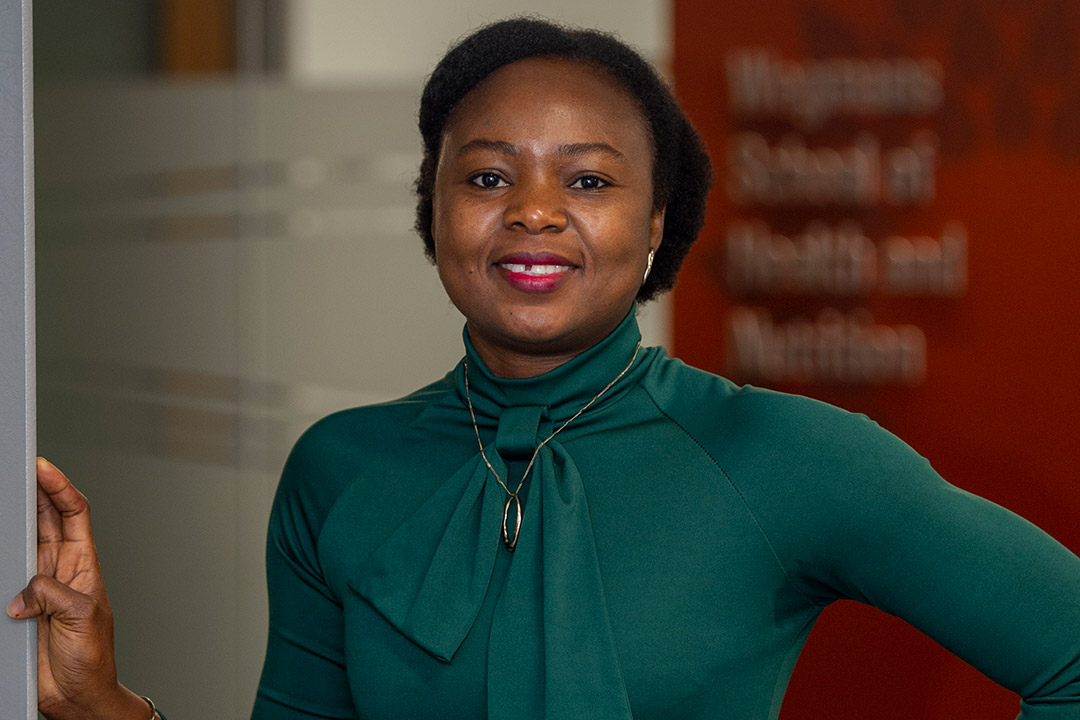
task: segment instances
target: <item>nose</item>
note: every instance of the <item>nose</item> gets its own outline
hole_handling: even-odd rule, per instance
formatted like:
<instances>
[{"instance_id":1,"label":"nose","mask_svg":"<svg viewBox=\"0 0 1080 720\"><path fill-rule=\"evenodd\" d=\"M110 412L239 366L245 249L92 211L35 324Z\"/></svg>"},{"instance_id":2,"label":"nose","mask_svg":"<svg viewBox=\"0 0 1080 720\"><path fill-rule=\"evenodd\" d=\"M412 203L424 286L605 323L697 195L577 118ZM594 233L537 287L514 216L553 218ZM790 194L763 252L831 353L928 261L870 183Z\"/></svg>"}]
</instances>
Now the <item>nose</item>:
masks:
<instances>
[{"instance_id":1,"label":"nose","mask_svg":"<svg viewBox=\"0 0 1080 720\"><path fill-rule=\"evenodd\" d=\"M548 232L560 232L566 228L568 220L563 189L559 183L546 181L519 181L508 196L508 204L504 212L504 226L509 229L523 230L531 234L538 234Z\"/></svg>"}]
</instances>

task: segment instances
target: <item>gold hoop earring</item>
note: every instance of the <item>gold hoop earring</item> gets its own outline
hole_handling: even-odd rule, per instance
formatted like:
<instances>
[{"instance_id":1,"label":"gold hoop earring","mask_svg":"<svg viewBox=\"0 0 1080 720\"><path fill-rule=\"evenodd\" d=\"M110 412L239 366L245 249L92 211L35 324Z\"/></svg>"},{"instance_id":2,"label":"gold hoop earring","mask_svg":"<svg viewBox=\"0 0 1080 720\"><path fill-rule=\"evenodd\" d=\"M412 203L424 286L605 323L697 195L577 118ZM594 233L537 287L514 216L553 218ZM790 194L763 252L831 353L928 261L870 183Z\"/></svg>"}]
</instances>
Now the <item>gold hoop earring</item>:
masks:
<instances>
[{"instance_id":1,"label":"gold hoop earring","mask_svg":"<svg viewBox=\"0 0 1080 720\"><path fill-rule=\"evenodd\" d=\"M656 250L654 249L650 249L647 260L647 264L641 284L644 285L651 271L653 263Z\"/></svg>"}]
</instances>

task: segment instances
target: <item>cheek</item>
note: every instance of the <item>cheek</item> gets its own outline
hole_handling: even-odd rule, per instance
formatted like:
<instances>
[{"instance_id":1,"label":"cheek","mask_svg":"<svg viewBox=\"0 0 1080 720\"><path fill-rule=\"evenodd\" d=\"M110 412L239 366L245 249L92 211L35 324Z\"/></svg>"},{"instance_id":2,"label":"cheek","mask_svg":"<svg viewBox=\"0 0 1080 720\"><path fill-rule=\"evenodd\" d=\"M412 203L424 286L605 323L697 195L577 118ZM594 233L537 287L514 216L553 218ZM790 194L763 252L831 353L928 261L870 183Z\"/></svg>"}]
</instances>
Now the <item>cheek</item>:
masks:
<instances>
[{"instance_id":1,"label":"cheek","mask_svg":"<svg viewBox=\"0 0 1080 720\"><path fill-rule=\"evenodd\" d=\"M649 246L651 233L651 212L646 212L636 207L629 207L620 212L610 214L599 220L595 225L596 236L604 239L604 250L607 255L618 260L621 264L636 263L640 256L643 262Z\"/></svg>"},{"instance_id":2,"label":"cheek","mask_svg":"<svg viewBox=\"0 0 1080 720\"><path fill-rule=\"evenodd\" d=\"M434 242L436 261L440 268L441 274L444 265L460 261L462 241L455 229L462 226L445 212L440 212L437 208L433 217L432 234Z\"/></svg>"},{"instance_id":3,"label":"cheek","mask_svg":"<svg viewBox=\"0 0 1080 720\"><path fill-rule=\"evenodd\" d=\"M480 250L471 234L462 230L470 226L462 221L458 214L442 213L437 212L433 221L432 230L434 241L436 266L442 285L457 305L460 299L467 299L470 285L475 278Z\"/></svg>"},{"instance_id":4,"label":"cheek","mask_svg":"<svg viewBox=\"0 0 1080 720\"><path fill-rule=\"evenodd\" d=\"M457 219L461 212L462 201L454 187L442 182L437 181L433 189L432 226L432 233L437 245L449 239L454 229L461 226Z\"/></svg>"},{"instance_id":5,"label":"cheek","mask_svg":"<svg viewBox=\"0 0 1080 720\"><path fill-rule=\"evenodd\" d=\"M483 242L484 234L488 232L491 218L479 208L473 206L450 193L442 194L436 193L434 200L432 231L437 253L442 252L460 255L475 251Z\"/></svg>"},{"instance_id":6,"label":"cheek","mask_svg":"<svg viewBox=\"0 0 1080 720\"><path fill-rule=\"evenodd\" d=\"M436 263L437 272L445 293L453 304L464 313L467 309L471 299L478 295L478 291L473 285L472 268L460 261L455 255L451 248L444 247L441 255L437 248Z\"/></svg>"}]
</instances>

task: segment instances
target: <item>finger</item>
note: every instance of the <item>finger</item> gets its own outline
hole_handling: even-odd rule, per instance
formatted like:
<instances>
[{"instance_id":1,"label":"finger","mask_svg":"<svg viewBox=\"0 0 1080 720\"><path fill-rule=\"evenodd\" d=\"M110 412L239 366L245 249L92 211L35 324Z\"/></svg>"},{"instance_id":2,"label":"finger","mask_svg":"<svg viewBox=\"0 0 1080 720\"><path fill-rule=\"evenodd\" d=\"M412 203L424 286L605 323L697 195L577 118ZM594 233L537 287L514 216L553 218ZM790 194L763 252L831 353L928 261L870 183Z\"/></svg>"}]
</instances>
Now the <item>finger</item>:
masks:
<instances>
[{"instance_id":1,"label":"finger","mask_svg":"<svg viewBox=\"0 0 1080 720\"><path fill-rule=\"evenodd\" d=\"M46 496L43 500L39 492L38 515L39 523L44 523L44 529L39 525L39 541L45 542L67 540L92 542L92 535L89 511L89 504L84 495L77 490L60 470L43 458L37 458L37 477L39 490Z\"/></svg>"},{"instance_id":2,"label":"finger","mask_svg":"<svg viewBox=\"0 0 1080 720\"><path fill-rule=\"evenodd\" d=\"M54 542L59 542L63 540L63 531L61 525L61 517L59 512L48 495L42 487L39 482L37 489L37 526L39 543Z\"/></svg>"},{"instance_id":3,"label":"finger","mask_svg":"<svg viewBox=\"0 0 1080 720\"><path fill-rule=\"evenodd\" d=\"M6 610L8 616L17 619L27 619L43 616L48 616L57 621L67 624L76 624L86 621L94 613L97 603L92 597L74 590L53 578L42 575L36 575L25 588L8 603Z\"/></svg>"}]
</instances>

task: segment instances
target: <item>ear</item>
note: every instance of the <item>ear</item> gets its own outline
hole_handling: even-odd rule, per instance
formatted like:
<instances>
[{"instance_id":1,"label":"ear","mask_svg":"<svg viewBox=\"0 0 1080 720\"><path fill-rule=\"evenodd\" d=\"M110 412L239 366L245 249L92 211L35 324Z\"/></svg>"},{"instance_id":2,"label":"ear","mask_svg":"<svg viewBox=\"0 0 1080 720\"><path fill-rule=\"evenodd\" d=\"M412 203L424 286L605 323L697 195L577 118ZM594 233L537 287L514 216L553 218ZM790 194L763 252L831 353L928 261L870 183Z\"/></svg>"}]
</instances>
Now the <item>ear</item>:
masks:
<instances>
[{"instance_id":1,"label":"ear","mask_svg":"<svg viewBox=\"0 0 1080 720\"><path fill-rule=\"evenodd\" d=\"M654 208L652 212L650 223L650 237L649 246L651 250L657 250L661 244L663 239L664 225L666 206L661 208Z\"/></svg>"}]
</instances>

